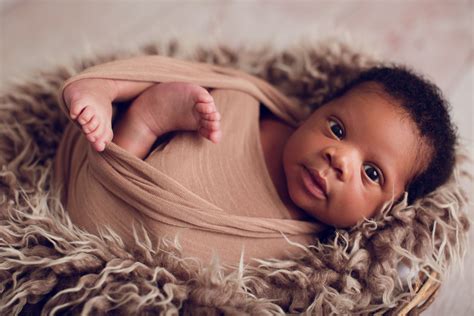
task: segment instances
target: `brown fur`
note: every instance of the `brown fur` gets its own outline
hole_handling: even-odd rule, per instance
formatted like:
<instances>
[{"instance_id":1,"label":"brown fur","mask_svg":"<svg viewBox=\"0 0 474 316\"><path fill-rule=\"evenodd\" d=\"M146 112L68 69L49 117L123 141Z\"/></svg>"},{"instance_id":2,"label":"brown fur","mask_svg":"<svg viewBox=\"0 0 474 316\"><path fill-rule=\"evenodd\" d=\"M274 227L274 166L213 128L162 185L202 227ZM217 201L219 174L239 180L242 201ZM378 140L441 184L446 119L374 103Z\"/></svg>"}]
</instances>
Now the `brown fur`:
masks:
<instances>
[{"instance_id":1,"label":"brown fur","mask_svg":"<svg viewBox=\"0 0 474 316\"><path fill-rule=\"evenodd\" d=\"M97 237L80 230L72 224L57 198L57 193L50 190L52 160L67 119L57 105L56 95L62 82L84 68L110 60L138 54L160 54L235 67L266 79L286 94L300 100L312 110L331 98L335 91L364 68L378 63L367 54L354 51L345 43L329 40L320 43L290 47L282 51L275 51L270 47L239 51L221 46L184 50L175 41L164 45L152 44L134 53L117 53L80 60L71 65L39 73L25 81L11 86L6 94L0 97L0 221L0 314L16 314L42 310L42 314L103 314L109 311L122 314L215 314L219 313L268 315L307 311L312 314L369 314L395 310L414 296L411 286L415 279L400 280L397 267L401 259L420 271L436 270L443 276L450 264L458 262L463 257L469 221L464 211L467 201L457 181L462 175L462 160L457 161L456 173L450 182L411 206L406 205L406 199L397 205L389 205L373 219L364 221L349 230L338 229L310 246L294 245L306 249L306 255L285 260L262 260L258 268L245 267L226 275L217 261L209 266L180 258L179 244L166 240L154 247L141 230L137 228L137 248L127 250L117 235L109 231Z\"/></svg>"}]
</instances>

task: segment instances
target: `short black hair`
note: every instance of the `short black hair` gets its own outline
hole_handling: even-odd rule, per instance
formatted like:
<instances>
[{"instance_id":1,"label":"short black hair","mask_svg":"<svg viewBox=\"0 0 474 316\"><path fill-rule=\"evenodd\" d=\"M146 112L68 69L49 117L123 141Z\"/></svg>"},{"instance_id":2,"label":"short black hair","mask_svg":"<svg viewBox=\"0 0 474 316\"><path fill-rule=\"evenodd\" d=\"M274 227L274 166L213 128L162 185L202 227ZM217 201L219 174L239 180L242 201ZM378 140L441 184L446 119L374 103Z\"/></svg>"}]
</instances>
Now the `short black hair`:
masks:
<instances>
[{"instance_id":1,"label":"short black hair","mask_svg":"<svg viewBox=\"0 0 474 316\"><path fill-rule=\"evenodd\" d=\"M420 137L431 147L431 156L428 164L424 171L413 177L407 187L409 204L418 198L426 195L445 183L453 173L455 162L455 148L457 144L457 131L449 116L450 106L439 88L425 77L404 65L392 64L385 64L370 68L361 72L358 76L340 89L333 97L339 97L359 85L366 82L374 82L379 84L387 94L399 102L401 106L409 115L418 129Z\"/></svg>"}]
</instances>

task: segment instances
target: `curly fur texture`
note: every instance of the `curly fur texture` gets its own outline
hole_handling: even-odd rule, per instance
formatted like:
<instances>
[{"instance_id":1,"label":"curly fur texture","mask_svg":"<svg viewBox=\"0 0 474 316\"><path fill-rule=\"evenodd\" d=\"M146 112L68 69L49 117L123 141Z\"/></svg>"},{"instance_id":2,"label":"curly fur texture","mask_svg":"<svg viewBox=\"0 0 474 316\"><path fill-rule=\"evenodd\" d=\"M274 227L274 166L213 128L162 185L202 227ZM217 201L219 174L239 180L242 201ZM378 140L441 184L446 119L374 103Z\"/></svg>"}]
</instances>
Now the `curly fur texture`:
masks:
<instances>
[{"instance_id":1,"label":"curly fur texture","mask_svg":"<svg viewBox=\"0 0 474 316\"><path fill-rule=\"evenodd\" d=\"M120 238L111 231L105 231L98 237L85 232L74 226L50 186L53 157L67 120L58 107L56 98L61 82L85 68L107 61L139 54L160 54L239 68L269 81L287 95L298 99L311 110L330 99L335 92L364 68L378 64L377 60L365 53L354 50L350 44L333 40L276 50L269 47L238 50L222 46L184 48L173 41L163 45L151 44L135 52L125 52L87 58L53 70L41 72L29 79L11 86L0 99L0 314L31 313L45 315L67 314L98 315L107 313L176 315L181 314L242 314L269 315L305 312L309 314L356 314L393 313L416 294L412 286L418 276L417 272L401 279L397 269L402 262L425 275L430 271L438 271L442 278L450 265L460 261L464 254L469 221L465 211L468 205L458 181L463 175L461 159L451 181L428 196L408 206L405 200L396 205L388 204L376 218L364 221L349 230L336 229L307 247L295 244L305 250L304 255L283 260L259 260L259 267L243 267L226 274L217 260L207 266L195 261L181 258L179 243L163 239L159 245L152 245L143 230L135 229L137 245L134 249L126 249Z\"/></svg>"}]
</instances>

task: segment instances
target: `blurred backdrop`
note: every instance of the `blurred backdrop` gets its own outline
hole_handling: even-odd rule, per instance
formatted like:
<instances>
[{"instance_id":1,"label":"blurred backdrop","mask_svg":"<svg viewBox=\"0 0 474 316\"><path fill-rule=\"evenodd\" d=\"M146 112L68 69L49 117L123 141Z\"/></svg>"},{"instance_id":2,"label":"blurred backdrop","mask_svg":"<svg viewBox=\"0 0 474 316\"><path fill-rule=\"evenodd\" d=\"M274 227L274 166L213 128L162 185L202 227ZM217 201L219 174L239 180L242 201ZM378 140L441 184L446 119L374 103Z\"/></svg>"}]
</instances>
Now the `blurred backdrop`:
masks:
<instances>
[{"instance_id":1,"label":"blurred backdrop","mask_svg":"<svg viewBox=\"0 0 474 316\"><path fill-rule=\"evenodd\" d=\"M473 67L474 63L474 1L383 0L299 1L223 1L81 0L0 0L0 91L7 88L6 83L26 77L34 71L47 68L79 57L117 50L132 49L152 41L165 41L174 37L183 42L190 41L204 44L220 42L236 47L272 43L276 48L304 41L312 41L329 36L342 36L352 39L363 47L389 60L407 64L423 73L441 88L453 107L453 116L458 127L462 142L474 157ZM444 282L436 300L427 311L425 315L474 315L474 232L471 228L471 245L463 265L464 272L453 270ZM473 184L465 183L468 194L474 198Z\"/></svg>"}]
</instances>

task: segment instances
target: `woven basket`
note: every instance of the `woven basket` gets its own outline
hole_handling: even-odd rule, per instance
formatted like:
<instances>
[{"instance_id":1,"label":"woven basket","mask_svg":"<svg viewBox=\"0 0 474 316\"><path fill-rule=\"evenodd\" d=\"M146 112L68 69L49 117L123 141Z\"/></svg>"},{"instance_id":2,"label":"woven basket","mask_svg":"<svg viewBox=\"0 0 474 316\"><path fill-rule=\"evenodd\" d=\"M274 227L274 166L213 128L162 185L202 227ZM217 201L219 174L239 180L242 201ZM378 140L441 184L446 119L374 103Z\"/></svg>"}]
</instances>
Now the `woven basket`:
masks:
<instances>
[{"instance_id":1,"label":"woven basket","mask_svg":"<svg viewBox=\"0 0 474 316\"><path fill-rule=\"evenodd\" d=\"M441 284L440 282L434 281L441 276L435 272L431 272L429 277L428 277L420 272L419 277L415 283L414 286L416 293L412 300L400 308L395 309L394 314L402 316L407 315L418 315L429 307L433 302L440 288Z\"/></svg>"},{"instance_id":2,"label":"woven basket","mask_svg":"<svg viewBox=\"0 0 474 316\"><path fill-rule=\"evenodd\" d=\"M74 67L64 67L53 72L40 74L41 80L31 80L14 88L16 95L0 100L0 120L5 118L6 126L12 130L17 128L10 139L0 143L0 161L2 169L0 173L0 208L18 201L18 188L20 184L28 195L48 189L44 176L30 175L37 172L46 174L51 171L51 161L62 134L49 132L50 129L62 130L67 120L56 106L55 94L60 84L74 72L93 65L110 60L111 56L95 56L89 60L84 59ZM417 315L427 308L433 301L440 286L435 280L442 276L432 271L429 278L420 273L413 287L417 293L409 302L386 311L387 314L398 315ZM270 314L280 314L279 307L267 300L256 300L249 296L242 298L240 293L236 292L231 303L226 302L220 309L204 309L202 314L212 314L217 311L221 313L239 314L243 309L249 314L261 314L270 310ZM19 302L11 305L6 311L10 314L17 312L27 313L38 313L58 291L58 287L47 288L47 282L38 288L32 287L23 298L30 303L30 307L25 307ZM0 249L5 253L14 246L21 251L29 251L29 246L38 240L22 240L21 234L25 234L30 228L26 225L20 229L18 223L3 222L4 226L12 230L18 228L16 232L9 235L0 229ZM193 290L196 295L189 298L177 290L174 299L178 300L177 306L185 300L192 301L188 308L196 311L194 301L203 297L201 290L206 290L206 280L197 278ZM231 65L235 60L233 53L223 50L218 53L225 57L210 54L199 59L205 61ZM159 52L156 45L142 48L141 53L166 55L173 56L177 50L176 45L171 43ZM106 262L90 257L91 264L90 271L79 271L78 274L89 272L97 273ZM26 167L15 169L23 160L27 161L29 157L18 157L25 152L21 146L34 146L34 148L27 151L36 162L28 161ZM331 91L321 89L321 95L310 95L306 101L320 104ZM11 272L0 270L0 280L20 278L19 282L27 280L29 275L14 276ZM11 269L21 269L25 267L21 252L16 259L11 261ZM363 58L355 54L347 54L348 64L366 63ZM16 295L24 292L18 287L14 293L9 293L7 287L2 288L0 283L0 306L3 295ZM75 268L65 264L55 276L58 286L63 281L60 272ZM110 257L123 259L127 253L122 257L122 249L111 249ZM259 58L252 56L248 71L259 67ZM341 68L335 67L326 72L331 75L340 76ZM218 290L227 290L228 283L214 289L217 295L223 296ZM39 245L39 252L48 251L51 244ZM78 281L72 274L66 282L71 282L72 288ZM305 86L306 82L302 82L301 96L305 94L304 89L313 89ZM36 143L23 145L23 143L32 138L36 139ZM331 57L344 56L344 52L338 51ZM150 266L153 262L147 257L142 259ZM114 58L127 57L127 53L122 55L115 53ZM284 91L285 83L283 78L279 84ZM36 273L43 273L43 270L30 273L41 279ZM270 75L278 81L278 72ZM104 251L109 250L108 245L103 241ZM12 137L25 138L21 142ZM291 293L292 297L297 297L299 293ZM70 310L69 313L75 313L79 310ZM283 55L284 60L292 57ZM228 58L223 61L214 58Z\"/></svg>"}]
</instances>

